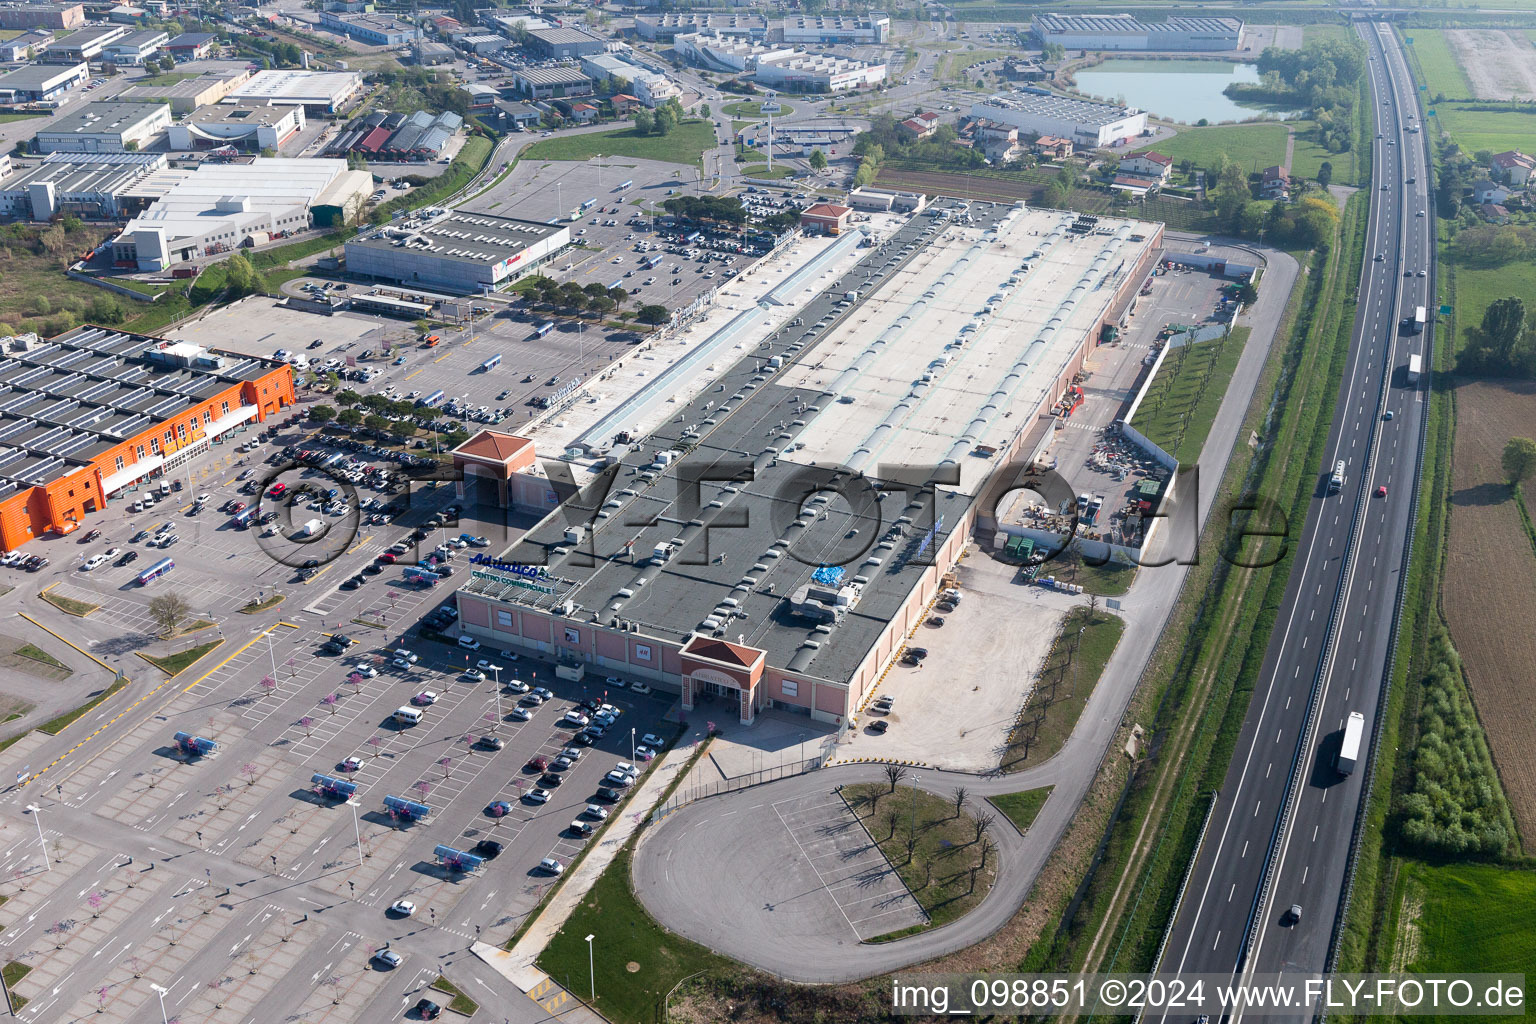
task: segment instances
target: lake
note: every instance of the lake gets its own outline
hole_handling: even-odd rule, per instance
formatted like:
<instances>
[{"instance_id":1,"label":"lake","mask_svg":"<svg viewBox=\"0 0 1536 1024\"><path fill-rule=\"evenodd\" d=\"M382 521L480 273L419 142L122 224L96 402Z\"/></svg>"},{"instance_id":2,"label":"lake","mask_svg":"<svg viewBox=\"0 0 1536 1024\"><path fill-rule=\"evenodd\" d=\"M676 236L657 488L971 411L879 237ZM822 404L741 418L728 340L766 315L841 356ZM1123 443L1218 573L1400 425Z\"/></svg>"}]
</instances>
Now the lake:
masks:
<instances>
[{"instance_id":1,"label":"lake","mask_svg":"<svg viewBox=\"0 0 1536 1024\"><path fill-rule=\"evenodd\" d=\"M1288 112L1240 105L1222 93L1230 83L1257 83L1260 78L1256 65L1216 61L1156 60L1108 60L1101 64L1075 73L1076 89L1083 94L1108 100L1123 98L1126 103L1165 119L1193 124L1203 118L1212 123L1253 119L1267 114L1277 117L1298 116L1300 112Z\"/></svg>"}]
</instances>

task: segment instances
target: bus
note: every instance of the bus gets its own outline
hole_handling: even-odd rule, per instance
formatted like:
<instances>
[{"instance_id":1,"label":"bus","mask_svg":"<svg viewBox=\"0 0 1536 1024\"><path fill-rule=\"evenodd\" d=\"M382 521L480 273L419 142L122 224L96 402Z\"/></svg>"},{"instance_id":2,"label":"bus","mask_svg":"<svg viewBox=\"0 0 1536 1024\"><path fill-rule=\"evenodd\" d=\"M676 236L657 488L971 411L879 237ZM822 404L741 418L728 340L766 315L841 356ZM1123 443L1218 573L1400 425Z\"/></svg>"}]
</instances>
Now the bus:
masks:
<instances>
[{"instance_id":1,"label":"bus","mask_svg":"<svg viewBox=\"0 0 1536 1024\"><path fill-rule=\"evenodd\" d=\"M501 354L497 353L480 364L480 370L483 372L489 372L501 364L502 358Z\"/></svg>"},{"instance_id":2,"label":"bus","mask_svg":"<svg viewBox=\"0 0 1536 1024\"><path fill-rule=\"evenodd\" d=\"M417 404L426 408L435 408L445 400L445 391L439 389L419 400Z\"/></svg>"},{"instance_id":3,"label":"bus","mask_svg":"<svg viewBox=\"0 0 1536 1024\"><path fill-rule=\"evenodd\" d=\"M660 254L654 254L646 258L642 263L643 267L647 270L655 269L662 262L663 258Z\"/></svg>"},{"instance_id":4,"label":"bus","mask_svg":"<svg viewBox=\"0 0 1536 1024\"><path fill-rule=\"evenodd\" d=\"M624 279L621 277L612 282L608 287L609 292L619 289L623 287Z\"/></svg>"},{"instance_id":5,"label":"bus","mask_svg":"<svg viewBox=\"0 0 1536 1024\"><path fill-rule=\"evenodd\" d=\"M231 521L233 525L240 529L248 529L255 516L257 511L256 506L251 506L236 514Z\"/></svg>"},{"instance_id":6,"label":"bus","mask_svg":"<svg viewBox=\"0 0 1536 1024\"><path fill-rule=\"evenodd\" d=\"M584 212L596 205L597 199L594 197L584 201L578 209Z\"/></svg>"},{"instance_id":7,"label":"bus","mask_svg":"<svg viewBox=\"0 0 1536 1024\"><path fill-rule=\"evenodd\" d=\"M165 575L175 567L172 558L163 558L139 573L137 577L137 583L142 586L146 586L153 581Z\"/></svg>"},{"instance_id":8,"label":"bus","mask_svg":"<svg viewBox=\"0 0 1536 1024\"><path fill-rule=\"evenodd\" d=\"M546 322L536 327L531 338L541 338L546 336L554 329L555 325L553 322Z\"/></svg>"},{"instance_id":9,"label":"bus","mask_svg":"<svg viewBox=\"0 0 1536 1024\"><path fill-rule=\"evenodd\" d=\"M612 191L617 192L622 192L632 187L634 183L632 179L621 183Z\"/></svg>"}]
</instances>

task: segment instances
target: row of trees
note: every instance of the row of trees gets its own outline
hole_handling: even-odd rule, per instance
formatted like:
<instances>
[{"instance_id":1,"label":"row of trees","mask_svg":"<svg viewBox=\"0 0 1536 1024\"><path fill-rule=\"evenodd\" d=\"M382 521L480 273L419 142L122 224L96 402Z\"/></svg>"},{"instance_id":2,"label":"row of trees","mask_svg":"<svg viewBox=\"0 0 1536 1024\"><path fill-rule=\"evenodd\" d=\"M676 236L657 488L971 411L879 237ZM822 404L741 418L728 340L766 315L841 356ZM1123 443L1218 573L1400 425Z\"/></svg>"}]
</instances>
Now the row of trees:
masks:
<instances>
[{"instance_id":1,"label":"row of trees","mask_svg":"<svg viewBox=\"0 0 1536 1024\"><path fill-rule=\"evenodd\" d=\"M598 283L589 284L584 287L572 281L560 283L541 274L529 279L528 283L530 296L543 303L564 308L574 312L589 310L600 315L612 311L629 298L624 288L608 288Z\"/></svg>"},{"instance_id":2,"label":"row of trees","mask_svg":"<svg viewBox=\"0 0 1536 1024\"><path fill-rule=\"evenodd\" d=\"M697 196L680 195L663 200L662 207L667 214L701 223L714 222L739 227L747 221L748 215L739 198L735 197Z\"/></svg>"},{"instance_id":3,"label":"row of trees","mask_svg":"<svg viewBox=\"0 0 1536 1024\"><path fill-rule=\"evenodd\" d=\"M1422 682L1422 701L1419 713L1419 734L1413 755L1411 783L1397 807L1401 834L1408 843L1424 853L1441 856L1501 856L1509 851L1516 832L1481 728L1463 683L1459 657L1442 627L1431 640L1430 668Z\"/></svg>"}]
</instances>

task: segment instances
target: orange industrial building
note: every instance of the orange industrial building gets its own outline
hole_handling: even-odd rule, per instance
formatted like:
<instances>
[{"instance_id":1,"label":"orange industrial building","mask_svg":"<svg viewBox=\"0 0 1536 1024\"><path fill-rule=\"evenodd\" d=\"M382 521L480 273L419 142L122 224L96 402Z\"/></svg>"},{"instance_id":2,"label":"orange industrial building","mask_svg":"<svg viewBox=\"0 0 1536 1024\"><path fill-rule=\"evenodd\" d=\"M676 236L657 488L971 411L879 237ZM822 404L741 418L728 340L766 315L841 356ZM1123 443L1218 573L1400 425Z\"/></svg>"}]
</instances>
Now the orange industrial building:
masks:
<instances>
[{"instance_id":1,"label":"orange industrial building","mask_svg":"<svg viewBox=\"0 0 1536 1024\"><path fill-rule=\"evenodd\" d=\"M268 361L213 352L199 346L86 325L50 340L27 335L0 341L0 547L10 552L47 532L66 534L80 527L87 518L215 445L295 403L292 369Z\"/></svg>"}]
</instances>

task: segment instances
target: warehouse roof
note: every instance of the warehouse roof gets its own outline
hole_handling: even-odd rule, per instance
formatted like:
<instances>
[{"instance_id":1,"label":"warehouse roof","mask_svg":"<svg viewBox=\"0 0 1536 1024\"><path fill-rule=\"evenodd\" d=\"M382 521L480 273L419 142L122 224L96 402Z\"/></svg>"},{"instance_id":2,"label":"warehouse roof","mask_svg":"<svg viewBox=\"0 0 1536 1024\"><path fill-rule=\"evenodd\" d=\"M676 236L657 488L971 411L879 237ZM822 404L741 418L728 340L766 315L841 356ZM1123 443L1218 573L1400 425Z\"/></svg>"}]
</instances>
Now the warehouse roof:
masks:
<instances>
[{"instance_id":1,"label":"warehouse roof","mask_svg":"<svg viewBox=\"0 0 1536 1024\"><path fill-rule=\"evenodd\" d=\"M39 133L51 136L72 134L131 133L145 121L167 113L169 109L162 103L101 101L89 103L68 114L51 119L46 125L39 128Z\"/></svg>"},{"instance_id":2,"label":"warehouse roof","mask_svg":"<svg viewBox=\"0 0 1536 1024\"><path fill-rule=\"evenodd\" d=\"M1022 92L1002 95L993 95L984 103L973 106L972 113L977 115L977 108L986 107L1023 112L1084 125L1102 125L1121 120L1137 112L1136 108L1105 104L1059 96Z\"/></svg>"},{"instance_id":3,"label":"warehouse roof","mask_svg":"<svg viewBox=\"0 0 1536 1024\"><path fill-rule=\"evenodd\" d=\"M124 152L91 154L51 153L42 162L22 169L0 182L0 191L15 191L37 182L51 182L59 195L98 194L115 194L146 174L166 166L166 154Z\"/></svg>"},{"instance_id":4,"label":"warehouse roof","mask_svg":"<svg viewBox=\"0 0 1536 1024\"><path fill-rule=\"evenodd\" d=\"M1090 34L1120 34L1135 35L1164 32L1213 33L1228 33L1237 31L1244 24L1240 19L1196 16L1172 16L1161 22L1148 22L1126 13L1112 14L1037 14L1033 16L1032 27L1036 32Z\"/></svg>"},{"instance_id":5,"label":"warehouse roof","mask_svg":"<svg viewBox=\"0 0 1536 1024\"><path fill-rule=\"evenodd\" d=\"M533 68L518 68L514 73L517 78L534 85L557 85L591 81L590 77L575 67Z\"/></svg>"},{"instance_id":6,"label":"warehouse roof","mask_svg":"<svg viewBox=\"0 0 1536 1024\"><path fill-rule=\"evenodd\" d=\"M534 38L551 45L557 45L579 43L604 42L601 38L579 29L563 28L549 28L547 29L533 29L528 33Z\"/></svg>"},{"instance_id":7,"label":"warehouse roof","mask_svg":"<svg viewBox=\"0 0 1536 1024\"><path fill-rule=\"evenodd\" d=\"M44 88L77 71L82 65L67 65L35 63L21 66L0 76L0 91L13 90L34 90Z\"/></svg>"},{"instance_id":8,"label":"warehouse roof","mask_svg":"<svg viewBox=\"0 0 1536 1024\"><path fill-rule=\"evenodd\" d=\"M499 262L521 253L534 244L565 230L564 226L477 213L455 211L412 229L401 225L388 225L371 235L360 237L347 245L414 253L476 265Z\"/></svg>"}]
</instances>

